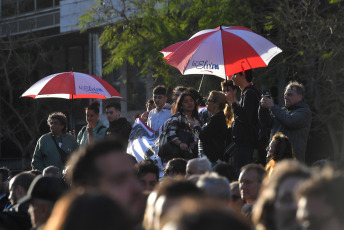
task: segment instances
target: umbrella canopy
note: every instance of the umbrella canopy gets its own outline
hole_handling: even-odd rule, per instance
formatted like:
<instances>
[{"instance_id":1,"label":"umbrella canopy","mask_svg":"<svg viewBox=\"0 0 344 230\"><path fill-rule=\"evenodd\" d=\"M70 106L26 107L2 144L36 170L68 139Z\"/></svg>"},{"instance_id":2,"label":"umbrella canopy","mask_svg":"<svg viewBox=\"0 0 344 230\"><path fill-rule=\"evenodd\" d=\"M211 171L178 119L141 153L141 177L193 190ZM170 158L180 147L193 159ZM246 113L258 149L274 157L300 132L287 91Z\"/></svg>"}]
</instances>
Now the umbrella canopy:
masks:
<instances>
[{"instance_id":1,"label":"umbrella canopy","mask_svg":"<svg viewBox=\"0 0 344 230\"><path fill-rule=\"evenodd\" d=\"M21 97L44 98L62 98L69 99L92 98L102 99L113 98L123 98L123 96L117 91L108 83L102 79L91 75L82 73L74 72L64 72L50 75L40 80L30 87L27 91L23 93Z\"/></svg>"},{"instance_id":2,"label":"umbrella canopy","mask_svg":"<svg viewBox=\"0 0 344 230\"><path fill-rule=\"evenodd\" d=\"M203 30L195 34L187 41L180 42L166 48L161 51L170 52L168 55L164 56L166 63L176 67L183 75L194 74L202 74L215 75L225 79L233 74L246 70L261 67L266 67L273 57L283 51L266 39L247 28L238 26L228 27L221 26L214 29Z\"/></svg>"},{"instance_id":3,"label":"umbrella canopy","mask_svg":"<svg viewBox=\"0 0 344 230\"><path fill-rule=\"evenodd\" d=\"M163 49L164 50L158 51L160 52L164 55L164 59L168 59L173 53L173 52L186 42L188 41L182 41L177 43L176 43Z\"/></svg>"}]
</instances>

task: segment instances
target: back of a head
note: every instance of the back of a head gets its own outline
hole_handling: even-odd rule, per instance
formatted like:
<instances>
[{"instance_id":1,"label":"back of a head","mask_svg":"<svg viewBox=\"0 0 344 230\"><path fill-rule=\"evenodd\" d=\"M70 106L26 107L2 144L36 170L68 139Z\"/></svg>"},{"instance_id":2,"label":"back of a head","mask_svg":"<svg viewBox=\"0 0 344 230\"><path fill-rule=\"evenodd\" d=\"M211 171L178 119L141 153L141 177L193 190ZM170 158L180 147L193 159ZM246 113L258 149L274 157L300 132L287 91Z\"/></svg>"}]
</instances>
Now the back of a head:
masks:
<instances>
[{"instance_id":1,"label":"back of a head","mask_svg":"<svg viewBox=\"0 0 344 230\"><path fill-rule=\"evenodd\" d=\"M249 70L245 70L244 75L246 79L247 82L252 82L254 75L253 74L253 70L251 69L247 69Z\"/></svg>"},{"instance_id":2,"label":"back of a head","mask_svg":"<svg viewBox=\"0 0 344 230\"><path fill-rule=\"evenodd\" d=\"M9 171L10 172L8 168L4 167L2 167L1 166L0 171L1 178L0 178L2 183L8 180L9 175Z\"/></svg>"},{"instance_id":3,"label":"back of a head","mask_svg":"<svg viewBox=\"0 0 344 230\"><path fill-rule=\"evenodd\" d=\"M212 169L213 172L215 172L221 176L223 176L227 178L230 182L235 181L238 179L238 176L233 165L226 163L223 162L216 164Z\"/></svg>"},{"instance_id":4,"label":"back of a head","mask_svg":"<svg viewBox=\"0 0 344 230\"><path fill-rule=\"evenodd\" d=\"M70 167L67 173L67 181L71 184L77 186L97 186L101 175L101 172L96 163L97 159L108 154L125 154L126 147L122 140L117 138L111 137L107 137L103 139L95 142L81 149L77 152L73 154L71 158L69 163Z\"/></svg>"},{"instance_id":5,"label":"back of a head","mask_svg":"<svg viewBox=\"0 0 344 230\"><path fill-rule=\"evenodd\" d=\"M195 164L197 165L196 170L197 170L196 174L202 174L208 172L210 172L212 168L211 166L211 162L205 157L201 157L203 158L196 158L189 160L188 164Z\"/></svg>"},{"instance_id":6,"label":"back of a head","mask_svg":"<svg viewBox=\"0 0 344 230\"><path fill-rule=\"evenodd\" d=\"M178 229L189 230L206 230L210 229L225 230L229 229L242 230L250 230L249 226L242 220L237 216L227 210L223 209L214 209L211 208L207 209L197 210L188 214L183 215L179 221L178 225Z\"/></svg>"},{"instance_id":7,"label":"back of a head","mask_svg":"<svg viewBox=\"0 0 344 230\"><path fill-rule=\"evenodd\" d=\"M216 173L212 172L213 173L209 173L201 175L197 182L197 187L201 188L205 193L205 195L211 198L215 199L219 199L224 201L228 204L231 200L231 190L229 181L224 177L220 176Z\"/></svg>"},{"instance_id":8,"label":"back of a head","mask_svg":"<svg viewBox=\"0 0 344 230\"><path fill-rule=\"evenodd\" d=\"M35 177L35 175L30 172L27 171L20 173L16 175L13 179L12 189L18 186L20 186L27 192L31 184Z\"/></svg>"},{"instance_id":9,"label":"back of a head","mask_svg":"<svg viewBox=\"0 0 344 230\"><path fill-rule=\"evenodd\" d=\"M284 159L295 159L292 146L290 140L289 142L289 138L282 133L279 132L275 134L272 139L274 141L275 149L275 150L271 158L277 162Z\"/></svg>"},{"instance_id":10,"label":"back of a head","mask_svg":"<svg viewBox=\"0 0 344 230\"><path fill-rule=\"evenodd\" d=\"M55 206L51 216L46 225L45 229L54 230L73 230L78 229L89 230L100 229L104 230L123 229L123 230L130 229L130 225L126 213L119 204L117 204L114 200L103 194L95 193L87 193L79 195L72 193L70 193L59 200Z\"/></svg>"},{"instance_id":11,"label":"back of a head","mask_svg":"<svg viewBox=\"0 0 344 230\"><path fill-rule=\"evenodd\" d=\"M181 158L173 158L167 163L164 169L164 176L184 175L185 175L186 171L186 168L187 162L185 159Z\"/></svg>"},{"instance_id":12,"label":"back of a head","mask_svg":"<svg viewBox=\"0 0 344 230\"><path fill-rule=\"evenodd\" d=\"M62 174L60 169L58 167L54 166L50 166L46 167L43 171L42 174L44 177L48 176L53 177L62 178Z\"/></svg>"},{"instance_id":13,"label":"back of a head","mask_svg":"<svg viewBox=\"0 0 344 230\"><path fill-rule=\"evenodd\" d=\"M32 199L38 199L48 201L52 203L55 203L58 199L61 196L66 192L68 191L69 187L62 178L52 177L44 177L41 175L35 178L32 182L28 190L27 195L19 202L24 202L28 201Z\"/></svg>"},{"instance_id":14,"label":"back of a head","mask_svg":"<svg viewBox=\"0 0 344 230\"><path fill-rule=\"evenodd\" d=\"M179 198L187 196L190 197L198 197L204 194L203 193L194 183L186 180L182 177L176 177L174 178L167 178L162 181L157 188L157 196L164 196L167 198Z\"/></svg>"}]
</instances>

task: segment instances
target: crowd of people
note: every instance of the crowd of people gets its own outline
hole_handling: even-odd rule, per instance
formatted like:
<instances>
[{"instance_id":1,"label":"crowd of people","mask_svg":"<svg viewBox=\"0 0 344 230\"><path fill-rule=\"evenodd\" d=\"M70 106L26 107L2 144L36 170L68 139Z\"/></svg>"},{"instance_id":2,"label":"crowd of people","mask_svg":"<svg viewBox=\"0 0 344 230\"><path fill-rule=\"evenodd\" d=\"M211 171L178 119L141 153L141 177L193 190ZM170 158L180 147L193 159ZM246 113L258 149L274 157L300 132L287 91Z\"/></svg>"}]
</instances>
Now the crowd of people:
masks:
<instances>
[{"instance_id":1,"label":"crowd of people","mask_svg":"<svg viewBox=\"0 0 344 230\"><path fill-rule=\"evenodd\" d=\"M261 230L342 229L344 222L344 199L340 196L344 189L344 173L341 165L327 160L317 162L311 166L305 166L306 145L311 121L311 112L304 99L305 91L304 86L297 82L291 82L285 87L284 106L277 106L269 95L262 95L252 83L253 75L251 70L232 75L232 81L224 81L221 85L222 91L210 91L204 107L203 98L196 90L181 86L174 88L172 101L169 105L166 86L159 85L153 89L153 98L146 103L147 111L136 115L153 131L160 142L155 154L160 156L163 167L163 177L155 161L148 158L138 162L133 155L127 154L127 145L132 127L126 118L121 117L121 105L117 102L110 102L104 107L110 127L105 127L99 117L99 103L94 102L85 109L87 123L77 134L73 131L67 133L67 120L65 114L58 112L50 114L47 120L51 132L39 138L32 160L32 170L19 172L0 167L0 225L0 229L39 229L56 230L79 229L178 230L209 229L252 229Z\"/></svg>"}]
</instances>

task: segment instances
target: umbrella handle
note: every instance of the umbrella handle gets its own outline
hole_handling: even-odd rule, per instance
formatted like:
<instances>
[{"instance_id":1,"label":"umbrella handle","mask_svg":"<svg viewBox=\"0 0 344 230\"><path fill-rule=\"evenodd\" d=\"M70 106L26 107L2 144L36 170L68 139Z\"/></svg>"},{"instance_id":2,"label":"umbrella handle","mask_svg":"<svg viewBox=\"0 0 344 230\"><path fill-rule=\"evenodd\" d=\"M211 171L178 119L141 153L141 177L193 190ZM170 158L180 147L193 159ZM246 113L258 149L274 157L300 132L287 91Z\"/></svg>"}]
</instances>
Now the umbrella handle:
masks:
<instances>
[{"instance_id":1,"label":"umbrella handle","mask_svg":"<svg viewBox=\"0 0 344 230\"><path fill-rule=\"evenodd\" d=\"M204 74L203 73L201 80L200 86L199 87L198 92L200 92L201 86L204 78Z\"/></svg>"}]
</instances>

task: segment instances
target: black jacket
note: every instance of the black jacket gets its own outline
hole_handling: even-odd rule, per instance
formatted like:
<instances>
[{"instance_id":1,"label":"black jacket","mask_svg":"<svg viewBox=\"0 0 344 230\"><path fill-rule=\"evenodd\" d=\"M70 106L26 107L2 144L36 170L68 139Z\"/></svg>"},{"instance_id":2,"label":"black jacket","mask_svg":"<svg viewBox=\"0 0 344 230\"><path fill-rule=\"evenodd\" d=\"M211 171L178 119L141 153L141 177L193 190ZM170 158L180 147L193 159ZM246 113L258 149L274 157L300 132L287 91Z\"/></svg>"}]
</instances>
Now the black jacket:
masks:
<instances>
[{"instance_id":1,"label":"black jacket","mask_svg":"<svg viewBox=\"0 0 344 230\"><path fill-rule=\"evenodd\" d=\"M30 203L26 202L21 204L17 204L8 209L3 211L0 215L0 229L4 228L8 230L29 230L31 227L31 222L30 217L28 213L29 204Z\"/></svg>"},{"instance_id":2,"label":"black jacket","mask_svg":"<svg viewBox=\"0 0 344 230\"><path fill-rule=\"evenodd\" d=\"M240 102L232 104L234 115L234 121L232 125L232 133L234 142L239 146L255 147L258 143L258 112L260 97L260 93L257 88L251 85L245 88L242 92Z\"/></svg>"},{"instance_id":3,"label":"black jacket","mask_svg":"<svg viewBox=\"0 0 344 230\"><path fill-rule=\"evenodd\" d=\"M224 151L225 142L227 129L226 120L223 111L221 111L210 117L209 122L201 127L195 126L194 130L196 137L198 137L200 141L199 144L199 152L205 154L211 162L216 162L223 153Z\"/></svg>"},{"instance_id":4,"label":"black jacket","mask_svg":"<svg viewBox=\"0 0 344 230\"><path fill-rule=\"evenodd\" d=\"M122 117L117 120L110 122L109 127L106 131L106 136L113 135L120 135L124 140L128 140L132 127L131 123L126 120L128 119Z\"/></svg>"}]
</instances>

